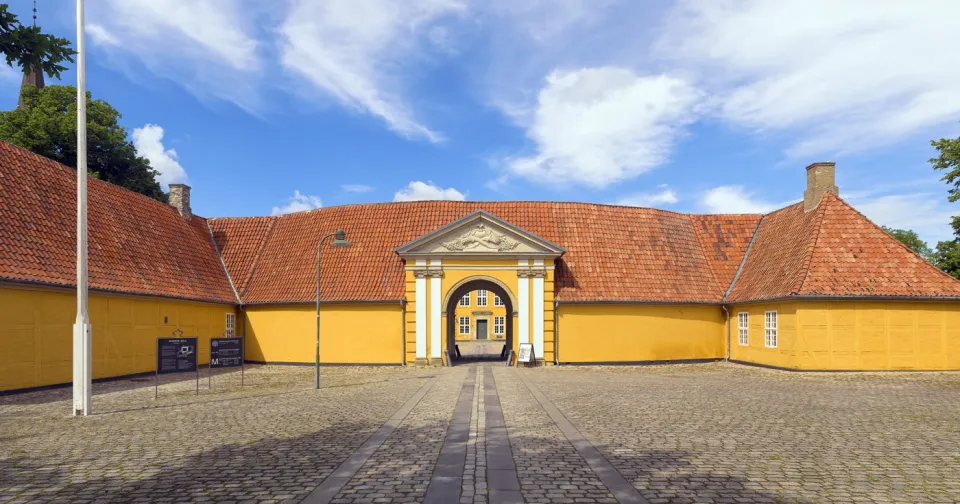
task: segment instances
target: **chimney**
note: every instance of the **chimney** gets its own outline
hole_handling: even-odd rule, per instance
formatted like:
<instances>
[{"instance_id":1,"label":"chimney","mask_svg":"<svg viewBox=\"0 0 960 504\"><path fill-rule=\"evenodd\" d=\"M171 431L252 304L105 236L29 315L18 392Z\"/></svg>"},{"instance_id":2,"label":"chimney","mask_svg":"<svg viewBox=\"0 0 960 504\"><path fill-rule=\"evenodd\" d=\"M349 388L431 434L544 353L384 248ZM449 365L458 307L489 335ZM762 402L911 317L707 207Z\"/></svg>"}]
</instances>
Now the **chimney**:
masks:
<instances>
[{"instance_id":1,"label":"chimney","mask_svg":"<svg viewBox=\"0 0 960 504\"><path fill-rule=\"evenodd\" d=\"M815 209L819 204L823 197L824 193L830 193L834 195L838 195L838 189L835 183L835 162L817 162L806 167L807 175L807 188L804 193L804 208L805 212Z\"/></svg>"},{"instance_id":2,"label":"chimney","mask_svg":"<svg viewBox=\"0 0 960 504\"><path fill-rule=\"evenodd\" d=\"M183 184L170 184L168 198L169 204L177 210L184 219L189 220L191 219L192 215L190 203L190 186Z\"/></svg>"}]
</instances>

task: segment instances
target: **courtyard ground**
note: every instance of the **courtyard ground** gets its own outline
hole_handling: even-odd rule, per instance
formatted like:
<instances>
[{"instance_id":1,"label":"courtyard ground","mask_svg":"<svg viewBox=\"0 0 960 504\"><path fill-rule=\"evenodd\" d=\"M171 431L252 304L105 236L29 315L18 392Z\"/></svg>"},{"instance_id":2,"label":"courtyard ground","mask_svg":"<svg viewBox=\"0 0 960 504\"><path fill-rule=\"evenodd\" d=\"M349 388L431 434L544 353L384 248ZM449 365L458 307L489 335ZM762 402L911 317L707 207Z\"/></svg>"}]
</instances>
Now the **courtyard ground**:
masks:
<instances>
[{"instance_id":1,"label":"courtyard ground","mask_svg":"<svg viewBox=\"0 0 960 504\"><path fill-rule=\"evenodd\" d=\"M323 389L314 391L312 367L249 366L242 390L237 372L214 376L212 390L203 375L198 396L192 376L165 377L155 401L152 377L95 384L94 417L70 418L70 388L0 396L0 502L364 502L731 502L960 502L960 373L792 373L723 363L637 367L506 368L500 363L480 363L449 368L323 367Z\"/></svg>"}]
</instances>

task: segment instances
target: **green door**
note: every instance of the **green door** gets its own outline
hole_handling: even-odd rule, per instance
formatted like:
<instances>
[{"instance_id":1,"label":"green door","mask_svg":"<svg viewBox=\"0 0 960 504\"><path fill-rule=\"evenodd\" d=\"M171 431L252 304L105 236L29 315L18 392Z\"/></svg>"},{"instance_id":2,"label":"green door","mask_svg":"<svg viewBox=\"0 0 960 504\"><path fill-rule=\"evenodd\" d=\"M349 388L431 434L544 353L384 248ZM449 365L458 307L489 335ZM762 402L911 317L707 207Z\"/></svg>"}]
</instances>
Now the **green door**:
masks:
<instances>
[{"instance_id":1,"label":"green door","mask_svg":"<svg viewBox=\"0 0 960 504\"><path fill-rule=\"evenodd\" d=\"M476 327L477 339L488 339L488 320L476 320Z\"/></svg>"}]
</instances>

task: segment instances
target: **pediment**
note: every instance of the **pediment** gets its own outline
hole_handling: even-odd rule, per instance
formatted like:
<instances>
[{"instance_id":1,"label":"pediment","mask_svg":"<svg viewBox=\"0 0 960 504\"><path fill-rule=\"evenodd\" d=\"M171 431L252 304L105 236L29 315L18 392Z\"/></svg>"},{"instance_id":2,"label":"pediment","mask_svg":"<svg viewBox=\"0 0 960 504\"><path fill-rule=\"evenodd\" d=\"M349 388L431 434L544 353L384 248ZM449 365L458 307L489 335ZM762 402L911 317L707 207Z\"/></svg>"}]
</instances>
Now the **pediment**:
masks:
<instances>
[{"instance_id":1,"label":"pediment","mask_svg":"<svg viewBox=\"0 0 960 504\"><path fill-rule=\"evenodd\" d=\"M563 254L563 248L483 211L477 211L418 238L396 249L401 256L429 256L433 257L454 256L480 256L557 257Z\"/></svg>"}]
</instances>

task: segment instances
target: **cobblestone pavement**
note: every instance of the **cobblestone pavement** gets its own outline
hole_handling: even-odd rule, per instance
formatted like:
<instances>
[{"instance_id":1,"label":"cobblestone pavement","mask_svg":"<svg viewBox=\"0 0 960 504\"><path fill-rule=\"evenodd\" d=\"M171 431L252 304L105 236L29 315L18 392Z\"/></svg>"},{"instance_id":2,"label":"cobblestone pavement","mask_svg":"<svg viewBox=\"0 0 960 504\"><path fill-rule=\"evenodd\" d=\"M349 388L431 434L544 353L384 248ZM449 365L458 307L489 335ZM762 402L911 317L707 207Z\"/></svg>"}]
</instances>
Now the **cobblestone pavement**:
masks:
<instances>
[{"instance_id":1,"label":"cobblestone pavement","mask_svg":"<svg viewBox=\"0 0 960 504\"><path fill-rule=\"evenodd\" d=\"M642 367L569 368L525 370L526 375L650 502L851 502L960 502L960 373L796 373L717 363Z\"/></svg>"},{"instance_id":2,"label":"cobblestone pavement","mask_svg":"<svg viewBox=\"0 0 960 504\"><path fill-rule=\"evenodd\" d=\"M428 502L492 503L498 502L614 502L638 491L649 503L674 502L960 502L960 373L815 374L793 373L723 364L616 367L504 368L500 362L443 368L323 368L323 391L312 390L312 368L251 365L243 390L235 373L216 376L210 391L203 380L197 396L193 380L167 379L155 401L152 379L95 384L94 417L71 418L69 388L0 397L0 502L298 502L355 503ZM329 494L318 498L317 486L330 486L349 465L355 464ZM451 500L448 491L452 480L460 496ZM450 466L463 473L450 480Z\"/></svg>"}]
</instances>

